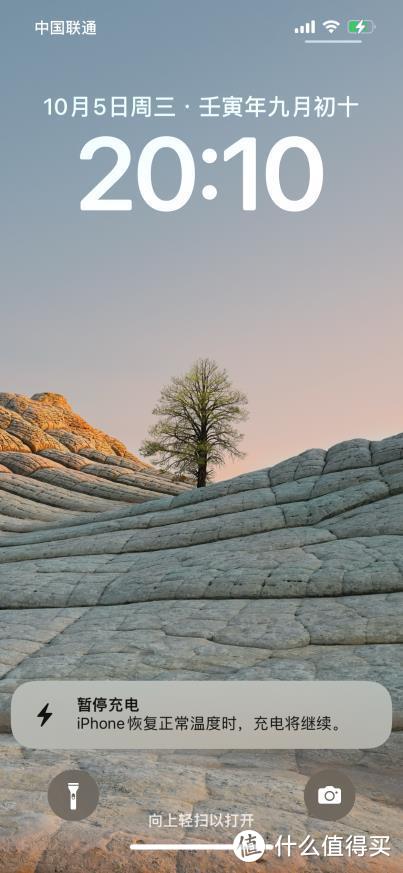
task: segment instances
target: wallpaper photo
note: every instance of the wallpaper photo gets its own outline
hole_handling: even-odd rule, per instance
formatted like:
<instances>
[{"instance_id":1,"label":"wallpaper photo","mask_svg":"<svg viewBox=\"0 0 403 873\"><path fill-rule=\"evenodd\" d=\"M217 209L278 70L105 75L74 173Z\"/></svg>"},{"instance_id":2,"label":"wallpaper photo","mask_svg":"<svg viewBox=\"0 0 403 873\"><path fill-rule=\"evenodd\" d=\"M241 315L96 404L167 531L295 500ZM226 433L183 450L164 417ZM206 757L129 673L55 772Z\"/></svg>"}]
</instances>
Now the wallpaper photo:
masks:
<instances>
[{"instance_id":1,"label":"wallpaper photo","mask_svg":"<svg viewBox=\"0 0 403 873\"><path fill-rule=\"evenodd\" d=\"M403 865L403 651L402 158L402 67L398 4L301 3L233 0L63 3L17 1L4 10L1 29L2 105L2 278L0 298L0 873L196 873L241 871L243 862L258 863L262 871L398 873ZM339 742L324 703L334 687L334 704L360 739ZM251 742L240 740L239 716L254 692ZM285 683L308 683L319 709L297 709L298 691ZM268 683L285 695L283 713L275 712ZM121 722L107 737L99 721ZM201 711L210 688L216 709ZM370 702L382 693L394 711ZM141 707L148 692L160 708ZM78 721L95 720L85 732Z\"/></svg>"}]
</instances>

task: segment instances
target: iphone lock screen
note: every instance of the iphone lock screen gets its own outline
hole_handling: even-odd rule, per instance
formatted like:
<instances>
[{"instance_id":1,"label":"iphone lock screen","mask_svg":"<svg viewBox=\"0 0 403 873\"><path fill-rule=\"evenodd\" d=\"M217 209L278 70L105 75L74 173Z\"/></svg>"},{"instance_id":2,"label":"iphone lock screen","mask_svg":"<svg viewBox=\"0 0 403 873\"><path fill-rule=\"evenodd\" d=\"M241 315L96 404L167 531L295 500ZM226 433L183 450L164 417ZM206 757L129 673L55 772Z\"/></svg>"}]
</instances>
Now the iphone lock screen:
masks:
<instances>
[{"instance_id":1,"label":"iphone lock screen","mask_svg":"<svg viewBox=\"0 0 403 873\"><path fill-rule=\"evenodd\" d=\"M402 57L401 8L396 1L319 2L136 0L17 0L3 8L0 31L1 102L0 477L0 873L241 873L245 862L269 873L403 873L403 516Z\"/></svg>"}]
</instances>

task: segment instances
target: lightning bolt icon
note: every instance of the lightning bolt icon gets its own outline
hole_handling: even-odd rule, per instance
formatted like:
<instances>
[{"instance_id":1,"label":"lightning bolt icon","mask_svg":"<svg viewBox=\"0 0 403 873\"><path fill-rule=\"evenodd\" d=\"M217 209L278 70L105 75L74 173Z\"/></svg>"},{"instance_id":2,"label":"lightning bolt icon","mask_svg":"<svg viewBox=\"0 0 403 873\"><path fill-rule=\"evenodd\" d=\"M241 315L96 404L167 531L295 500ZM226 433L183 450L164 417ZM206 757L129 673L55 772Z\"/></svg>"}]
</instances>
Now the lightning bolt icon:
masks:
<instances>
[{"instance_id":1,"label":"lightning bolt icon","mask_svg":"<svg viewBox=\"0 0 403 873\"><path fill-rule=\"evenodd\" d=\"M49 719L50 719L53 714L54 713L48 712L49 703L47 703L37 715L38 718L42 718L41 726L42 728Z\"/></svg>"},{"instance_id":2,"label":"lightning bolt icon","mask_svg":"<svg viewBox=\"0 0 403 873\"><path fill-rule=\"evenodd\" d=\"M357 24L356 28L356 32L360 34L366 29L365 26L364 21L362 18Z\"/></svg>"}]
</instances>

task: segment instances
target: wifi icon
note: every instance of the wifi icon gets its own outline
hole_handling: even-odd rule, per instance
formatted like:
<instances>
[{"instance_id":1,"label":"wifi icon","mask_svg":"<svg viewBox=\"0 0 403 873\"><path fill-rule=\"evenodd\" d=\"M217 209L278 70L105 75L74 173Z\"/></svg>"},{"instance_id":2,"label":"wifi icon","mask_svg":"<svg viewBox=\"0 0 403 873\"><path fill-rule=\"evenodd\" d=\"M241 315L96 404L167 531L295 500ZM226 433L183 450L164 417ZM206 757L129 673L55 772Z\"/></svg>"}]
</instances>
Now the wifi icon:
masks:
<instances>
[{"instance_id":1,"label":"wifi icon","mask_svg":"<svg viewBox=\"0 0 403 873\"><path fill-rule=\"evenodd\" d=\"M336 20L328 20L323 22L323 25L330 34L333 34L340 25L340 22Z\"/></svg>"}]
</instances>

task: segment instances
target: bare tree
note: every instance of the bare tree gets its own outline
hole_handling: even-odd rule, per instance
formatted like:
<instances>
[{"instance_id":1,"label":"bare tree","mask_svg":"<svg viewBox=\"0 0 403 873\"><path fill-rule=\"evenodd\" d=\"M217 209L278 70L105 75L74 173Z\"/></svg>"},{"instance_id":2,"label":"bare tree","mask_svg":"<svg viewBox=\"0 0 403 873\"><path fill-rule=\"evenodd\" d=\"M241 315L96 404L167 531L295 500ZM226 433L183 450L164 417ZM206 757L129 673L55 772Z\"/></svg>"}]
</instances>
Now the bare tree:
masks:
<instances>
[{"instance_id":1,"label":"bare tree","mask_svg":"<svg viewBox=\"0 0 403 873\"><path fill-rule=\"evenodd\" d=\"M214 468L223 465L226 456L239 459L245 455L237 447L243 436L235 427L236 423L247 418L247 398L243 393L233 388L226 370L220 370L216 362L208 359L199 359L185 375L173 378L169 384L162 389L159 401L152 413L159 419L149 430L148 438L143 442L140 451L144 456L153 458L166 471L193 476L199 488L205 486Z\"/></svg>"}]
</instances>

